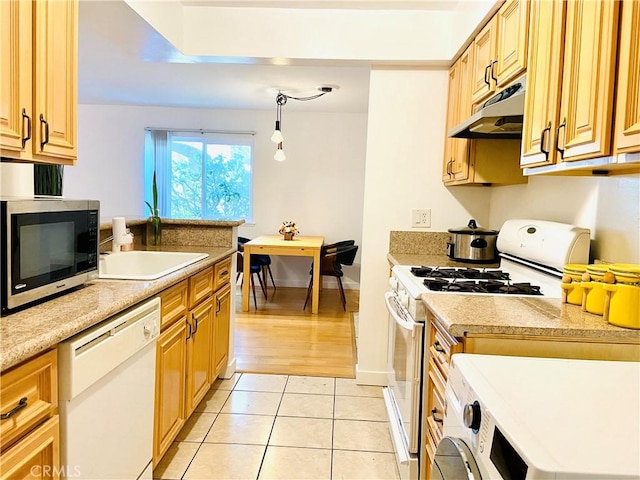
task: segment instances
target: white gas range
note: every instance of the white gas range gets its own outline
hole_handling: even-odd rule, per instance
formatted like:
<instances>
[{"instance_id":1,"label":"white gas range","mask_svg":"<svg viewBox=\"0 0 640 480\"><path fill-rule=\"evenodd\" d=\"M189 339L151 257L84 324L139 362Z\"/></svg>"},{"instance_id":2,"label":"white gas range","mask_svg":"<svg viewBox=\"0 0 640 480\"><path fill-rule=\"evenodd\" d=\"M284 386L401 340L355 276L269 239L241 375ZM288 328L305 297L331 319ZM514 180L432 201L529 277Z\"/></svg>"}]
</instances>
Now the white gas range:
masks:
<instances>
[{"instance_id":1,"label":"white gas range","mask_svg":"<svg viewBox=\"0 0 640 480\"><path fill-rule=\"evenodd\" d=\"M424 361L424 325L426 314L421 295L427 292L437 292L441 294L535 296L560 297L563 266L568 263L588 263L590 236L589 230L571 225L535 220L508 220L502 227L498 236L497 245L501 257L500 268L486 268L481 265L470 267L413 266L397 265L393 267L389 290L385 295L385 302L389 313L388 388L383 390L390 423L391 434L400 474L403 479L418 479L418 463L421 397L422 393L422 368Z\"/></svg>"}]
</instances>

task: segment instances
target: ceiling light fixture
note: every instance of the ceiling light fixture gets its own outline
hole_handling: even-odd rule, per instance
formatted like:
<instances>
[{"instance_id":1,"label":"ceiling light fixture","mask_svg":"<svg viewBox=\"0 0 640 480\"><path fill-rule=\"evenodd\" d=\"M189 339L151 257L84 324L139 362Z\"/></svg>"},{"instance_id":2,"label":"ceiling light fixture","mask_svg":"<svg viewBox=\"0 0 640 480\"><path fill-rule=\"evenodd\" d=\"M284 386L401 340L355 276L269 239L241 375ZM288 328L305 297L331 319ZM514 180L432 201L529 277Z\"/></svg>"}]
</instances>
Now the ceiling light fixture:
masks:
<instances>
[{"instance_id":1,"label":"ceiling light fixture","mask_svg":"<svg viewBox=\"0 0 640 480\"><path fill-rule=\"evenodd\" d=\"M283 140L284 140L281 129L281 118L282 106L286 104L288 99L303 101L313 100L333 91L333 90L338 88L334 86L321 86L317 88L321 93L314 95L302 97L297 97L285 94L279 91L276 97L276 102L277 106L275 128L270 140L277 144L277 149L274 158L277 161L284 161L286 157L283 150Z\"/></svg>"}]
</instances>

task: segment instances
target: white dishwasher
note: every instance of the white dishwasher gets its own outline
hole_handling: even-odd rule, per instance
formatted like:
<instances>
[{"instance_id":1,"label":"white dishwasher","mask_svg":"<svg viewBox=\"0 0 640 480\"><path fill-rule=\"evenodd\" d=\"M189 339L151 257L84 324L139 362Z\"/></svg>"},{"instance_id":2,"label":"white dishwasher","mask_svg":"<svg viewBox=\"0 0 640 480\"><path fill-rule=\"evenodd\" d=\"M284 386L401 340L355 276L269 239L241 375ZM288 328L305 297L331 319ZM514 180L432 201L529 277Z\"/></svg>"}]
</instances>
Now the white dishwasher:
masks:
<instances>
[{"instance_id":1,"label":"white dishwasher","mask_svg":"<svg viewBox=\"0 0 640 480\"><path fill-rule=\"evenodd\" d=\"M132 480L152 478L152 454L156 347L160 321L160 299L156 298L111 318L59 344L59 404L61 424L61 468L63 478Z\"/></svg>"}]
</instances>

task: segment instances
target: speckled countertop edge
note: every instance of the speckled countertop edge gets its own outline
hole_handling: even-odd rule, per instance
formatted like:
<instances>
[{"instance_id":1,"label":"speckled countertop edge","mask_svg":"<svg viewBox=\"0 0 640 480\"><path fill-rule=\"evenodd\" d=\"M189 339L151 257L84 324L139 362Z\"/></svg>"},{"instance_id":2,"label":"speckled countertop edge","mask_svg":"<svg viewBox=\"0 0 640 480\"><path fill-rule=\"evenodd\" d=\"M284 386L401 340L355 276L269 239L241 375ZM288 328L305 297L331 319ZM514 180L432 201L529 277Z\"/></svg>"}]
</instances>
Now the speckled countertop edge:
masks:
<instances>
[{"instance_id":1,"label":"speckled countertop edge","mask_svg":"<svg viewBox=\"0 0 640 480\"><path fill-rule=\"evenodd\" d=\"M485 295L474 295L423 293L421 299L434 314L451 335L455 337L462 337L466 334L530 335L537 336L569 337L631 340L640 344L640 330L622 328L610 324L601 316L582 311L580 306L562 303L561 299L549 298Z\"/></svg>"},{"instance_id":2,"label":"speckled countertop edge","mask_svg":"<svg viewBox=\"0 0 640 480\"><path fill-rule=\"evenodd\" d=\"M167 251L197 252L210 254L207 258L153 281L107 280L98 279L66 294L0 318L0 372L10 368L54 346L60 342L150 297L234 253L237 249L229 247L211 247L171 246L161 248Z\"/></svg>"},{"instance_id":3,"label":"speckled countertop edge","mask_svg":"<svg viewBox=\"0 0 640 480\"><path fill-rule=\"evenodd\" d=\"M215 227L234 227L239 226L245 223L245 220L221 221L192 219L169 219L161 218L162 223L166 225L192 226ZM125 222L127 226L139 225L143 225L148 222L148 218L126 218ZM100 230L112 228L112 218L101 218Z\"/></svg>"}]
</instances>

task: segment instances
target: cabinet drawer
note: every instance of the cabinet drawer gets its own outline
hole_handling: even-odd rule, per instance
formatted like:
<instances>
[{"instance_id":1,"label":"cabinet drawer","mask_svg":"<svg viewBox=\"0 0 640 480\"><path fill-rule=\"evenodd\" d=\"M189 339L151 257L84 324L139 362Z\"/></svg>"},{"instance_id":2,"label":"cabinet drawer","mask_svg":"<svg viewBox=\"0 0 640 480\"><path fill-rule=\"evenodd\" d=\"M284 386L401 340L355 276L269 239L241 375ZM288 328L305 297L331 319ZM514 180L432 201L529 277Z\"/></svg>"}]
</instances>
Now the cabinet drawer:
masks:
<instances>
[{"instance_id":1,"label":"cabinet drawer","mask_svg":"<svg viewBox=\"0 0 640 480\"><path fill-rule=\"evenodd\" d=\"M436 447L443 438L443 428L440 424L435 422L431 416L427 417L427 422L429 434L433 439Z\"/></svg>"},{"instance_id":2,"label":"cabinet drawer","mask_svg":"<svg viewBox=\"0 0 640 480\"><path fill-rule=\"evenodd\" d=\"M435 422L441 432L443 426L443 421L445 412L444 405L444 401L440 394L439 390L435 388L429 389L429 396L428 401L429 411L424 414L431 416L432 421Z\"/></svg>"},{"instance_id":3,"label":"cabinet drawer","mask_svg":"<svg viewBox=\"0 0 640 480\"><path fill-rule=\"evenodd\" d=\"M54 349L33 359L2 374L1 378L2 388L0 392L0 412L8 417L0 420L0 428L1 448L4 449L39 423L51 415L58 405L57 375L57 350Z\"/></svg>"},{"instance_id":4,"label":"cabinet drawer","mask_svg":"<svg viewBox=\"0 0 640 480\"><path fill-rule=\"evenodd\" d=\"M214 269L214 291L216 291L223 286L229 282L231 274L231 258L228 258L215 264Z\"/></svg>"},{"instance_id":5,"label":"cabinet drawer","mask_svg":"<svg viewBox=\"0 0 640 480\"><path fill-rule=\"evenodd\" d=\"M161 330L169 326L177 319L183 317L187 310L187 294L188 286L187 281L184 281L164 291L160 294L161 302Z\"/></svg>"},{"instance_id":6,"label":"cabinet drawer","mask_svg":"<svg viewBox=\"0 0 640 480\"><path fill-rule=\"evenodd\" d=\"M60 470L60 455L59 416L55 415L24 438L16 445L0 455L0 480L15 480L28 478L32 479L41 478L58 479ZM68 466L72 469L67 477L72 478L74 473L79 474L78 467Z\"/></svg>"},{"instance_id":7,"label":"cabinet drawer","mask_svg":"<svg viewBox=\"0 0 640 480\"><path fill-rule=\"evenodd\" d=\"M197 273L189 279L189 308L193 307L212 294L214 290L213 273L213 267L210 267Z\"/></svg>"},{"instance_id":8,"label":"cabinet drawer","mask_svg":"<svg viewBox=\"0 0 640 480\"><path fill-rule=\"evenodd\" d=\"M446 380L441 374L437 367L430 362L428 373L430 384L432 387L428 393L429 397L431 396L431 390L436 390L440 400L445 399L445 392ZM443 407L444 403L441 400L441 404ZM432 360L429 361L432 362L434 361Z\"/></svg>"}]
</instances>

